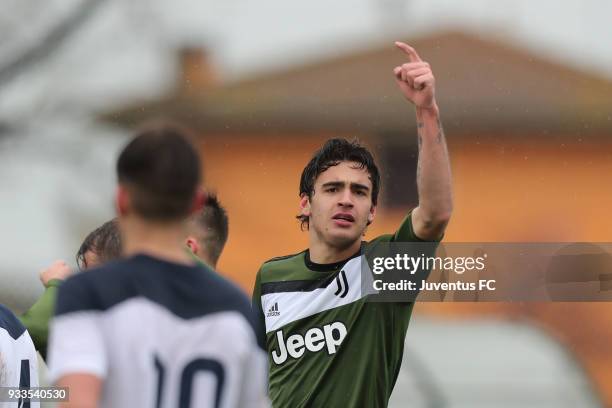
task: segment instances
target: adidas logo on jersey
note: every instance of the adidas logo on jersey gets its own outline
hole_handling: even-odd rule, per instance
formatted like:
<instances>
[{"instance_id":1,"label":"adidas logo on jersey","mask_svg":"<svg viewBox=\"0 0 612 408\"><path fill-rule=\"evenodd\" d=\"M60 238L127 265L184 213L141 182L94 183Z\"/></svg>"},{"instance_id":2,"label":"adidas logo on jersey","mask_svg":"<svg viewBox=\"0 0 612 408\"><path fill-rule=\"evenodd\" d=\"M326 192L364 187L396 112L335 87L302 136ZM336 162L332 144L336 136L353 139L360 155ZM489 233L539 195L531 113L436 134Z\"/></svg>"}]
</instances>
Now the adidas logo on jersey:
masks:
<instances>
[{"instance_id":1,"label":"adidas logo on jersey","mask_svg":"<svg viewBox=\"0 0 612 408\"><path fill-rule=\"evenodd\" d=\"M335 354L345 338L347 334L347 330L345 326L342 322L335 322L325 325L321 328L315 327L306 331L303 336L299 334L290 335L285 342L283 330L278 330L276 333L278 346L277 350L273 350L272 355L273 361L278 365L283 364L289 357L297 359L303 356L306 351L313 352L319 352L325 350L330 355Z\"/></svg>"},{"instance_id":2,"label":"adidas logo on jersey","mask_svg":"<svg viewBox=\"0 0 612 408\"><path fill-rule=\"evenodd\" d=\"M276 301L273 306L268 310L266 317L279 316L280 316L280 313L278 308L278 304Z\"/></svg>"}]
</instances>

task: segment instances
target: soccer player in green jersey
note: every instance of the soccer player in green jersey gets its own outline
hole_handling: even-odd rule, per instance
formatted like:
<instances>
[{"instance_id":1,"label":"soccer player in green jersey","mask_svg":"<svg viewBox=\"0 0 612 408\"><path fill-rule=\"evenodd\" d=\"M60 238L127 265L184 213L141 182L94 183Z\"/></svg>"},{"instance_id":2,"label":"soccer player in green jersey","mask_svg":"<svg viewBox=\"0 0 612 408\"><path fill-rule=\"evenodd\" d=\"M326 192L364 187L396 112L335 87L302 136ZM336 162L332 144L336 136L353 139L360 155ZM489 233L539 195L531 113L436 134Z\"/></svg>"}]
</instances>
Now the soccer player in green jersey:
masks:
<instances>
[{"instance_id":1,"label":"soccer player in green jersey","mask_svg":"<svg viewBox=\"0 0 612 408\"><path fill-rule=\"evenodd\" d=\"M274 407L386 407L401 365L404 343L413 303L382 303L366 302L360 287L361 255L378 243L401 242L438 241L442 236L452 212L451 176L448 153L435 98L435 80L429 64L421 60L414 48L398 41L395 45L407 55L409 62L395 68L393 72L400 91L416 107L419 153L417 176L419 205L410 212L395 232L367 242L361 240L367 228L375 219L380 180L378 169L369 151L355 142L338 139L329 140L314 156L303 171L300 184L300 213L298 217L309 233L309 248L297 254L272 259L264 263L257 274L253 297L254 307L265 325L265 340L269 361L269 393Z\"/></svg>"}]
</instances>

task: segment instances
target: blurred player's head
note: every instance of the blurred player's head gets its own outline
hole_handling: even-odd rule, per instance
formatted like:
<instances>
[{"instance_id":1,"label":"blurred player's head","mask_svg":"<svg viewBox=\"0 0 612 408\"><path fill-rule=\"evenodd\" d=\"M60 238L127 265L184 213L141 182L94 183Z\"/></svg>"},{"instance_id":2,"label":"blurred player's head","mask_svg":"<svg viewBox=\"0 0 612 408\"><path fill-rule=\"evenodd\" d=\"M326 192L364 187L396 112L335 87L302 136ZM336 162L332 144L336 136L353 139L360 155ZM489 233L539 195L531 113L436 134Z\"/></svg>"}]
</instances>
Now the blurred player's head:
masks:
<instances>
[{"instance_id":1,"label":"blurred player's head","mask_svg":"<svg viewBox=\"0 0 612 408\"><path fill-rule=\"evenodd\" d=\"M87 235L80 247L76 255L76 261L79 269L85 269L97 266L103 263L120 257L121 253L121 240L116 218L106 222Z\"/></svg>"},{"instance_id":2,"label":"blurred player's head","mask_svg":"<svg viewBox=\"0 0 612 408\"><path fill-rule=\"evenodd\" d=\"M142 129L122 151L117 163L118 186L117 199L117 207L120 219L129 219L150 224L171 224L183 222L193 211L198 209L203 197L198 188L201 174L199 155L189 140L188 132L174 125L158 125Z\"/></svg>"},{"instance_id":3,"label":"blurred player's head","mask_svg":"<svg viewBox=\"0 0 612 408\"><path fill-rule=\"evenodd\" d=\"M350 246L363 235L367 226L374 220L380 185L380 176L372 154L357 142L343 139L330 139L314 155L302 172L300 184L300 214L296 217L301 221L302 229L308 229L315 237L331 246L341 248Z\"/></svg>"},{"instance_id":4,"label":"blurred player's head","mask_svg":"<svg viewBox=\"0 0 612 408\"><path fill-rule=\"evenodd\" d=\"M228 237L228 218L227 213L214 194L209 194L207 198L206 202L202 210L192 216L190 221L189 230L189 234L186 241L187 246L192 250L192 252L209 265L215 267L217 263Z\"/></svg>"}]
</instances>

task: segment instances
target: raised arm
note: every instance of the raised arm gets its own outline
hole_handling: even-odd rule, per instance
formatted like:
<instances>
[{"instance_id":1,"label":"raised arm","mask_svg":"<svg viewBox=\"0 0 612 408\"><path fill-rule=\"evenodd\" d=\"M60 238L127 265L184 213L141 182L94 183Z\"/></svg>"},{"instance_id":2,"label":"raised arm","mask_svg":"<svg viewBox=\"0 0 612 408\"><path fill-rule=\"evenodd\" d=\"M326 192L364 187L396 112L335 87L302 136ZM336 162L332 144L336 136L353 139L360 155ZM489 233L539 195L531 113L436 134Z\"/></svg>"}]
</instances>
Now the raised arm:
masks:
<instances>
[{"instance_id":1,"label":"raised arm","mask_svg":"<svg viewBox=\"0 0 612 408\"><path fill-rule=\"evenodd\" d=\"M397 67L393 70L397 84L404 96L415 105L416 111L419 153L417 169L417 183L419 198L419 205L412 211L412 221L415 234L421 239L434 240L441 237L450 219L453 207L451 174L448 150L435 97L435 78L428 63L421 59L414 48L402 42L395 42L396 46L408 56L409 62Z\"/></svg>"},{"instance_id":2,"label":"raised arm","mask_svg":"<svg viewBox=\"0 0 612 408\"><path fill-rule=\"evenodd\" d=\"M29 310L19 317L22 323L27 329L34 343L35 347L40 353L42 357L46 360L46 356L49 327L49 323L53 315L57 294L58 288L62 281L71 275L72 271L66 263L58 260L48 267L40 272L40 279L45 287L45 291Z\"/></svg>"}]
</instances>

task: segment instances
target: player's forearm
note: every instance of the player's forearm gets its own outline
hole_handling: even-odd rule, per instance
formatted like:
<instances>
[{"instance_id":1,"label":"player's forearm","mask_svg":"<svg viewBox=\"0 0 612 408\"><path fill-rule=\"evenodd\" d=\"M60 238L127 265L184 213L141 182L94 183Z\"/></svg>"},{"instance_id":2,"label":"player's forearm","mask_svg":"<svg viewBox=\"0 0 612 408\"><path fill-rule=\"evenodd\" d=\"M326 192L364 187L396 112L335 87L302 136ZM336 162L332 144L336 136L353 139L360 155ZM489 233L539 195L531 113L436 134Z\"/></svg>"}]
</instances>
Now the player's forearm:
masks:
<instances>
[{"instance_id":1,"label":"player's forearm","mask_svg":"<svg viewBox=\"0 0 612 408\"><path fill-rule=\"evenodd\" d=\"M59 281L55 280L50 286L46 288L43 294L34 304L29 310L20 317L21 322L27 329L34 343L36 348L45 359L47 346L49 322L52 317L56 300Z\"/></svg>"},{"instance_id":2,"label":"player's forearm","mask_svg":"<svg viewBox=\"0 0 612 408\"><path fill-rule=\"evenodd\" d=\"M444 133L442 126L438 107L435 105L429 109L416 108L419 152L417 171L417 183L419 198L419 212L427 228L444 228L449 221L453 206L452 193L452 186L449 156Z\"/></svg>"}]
</instances>

